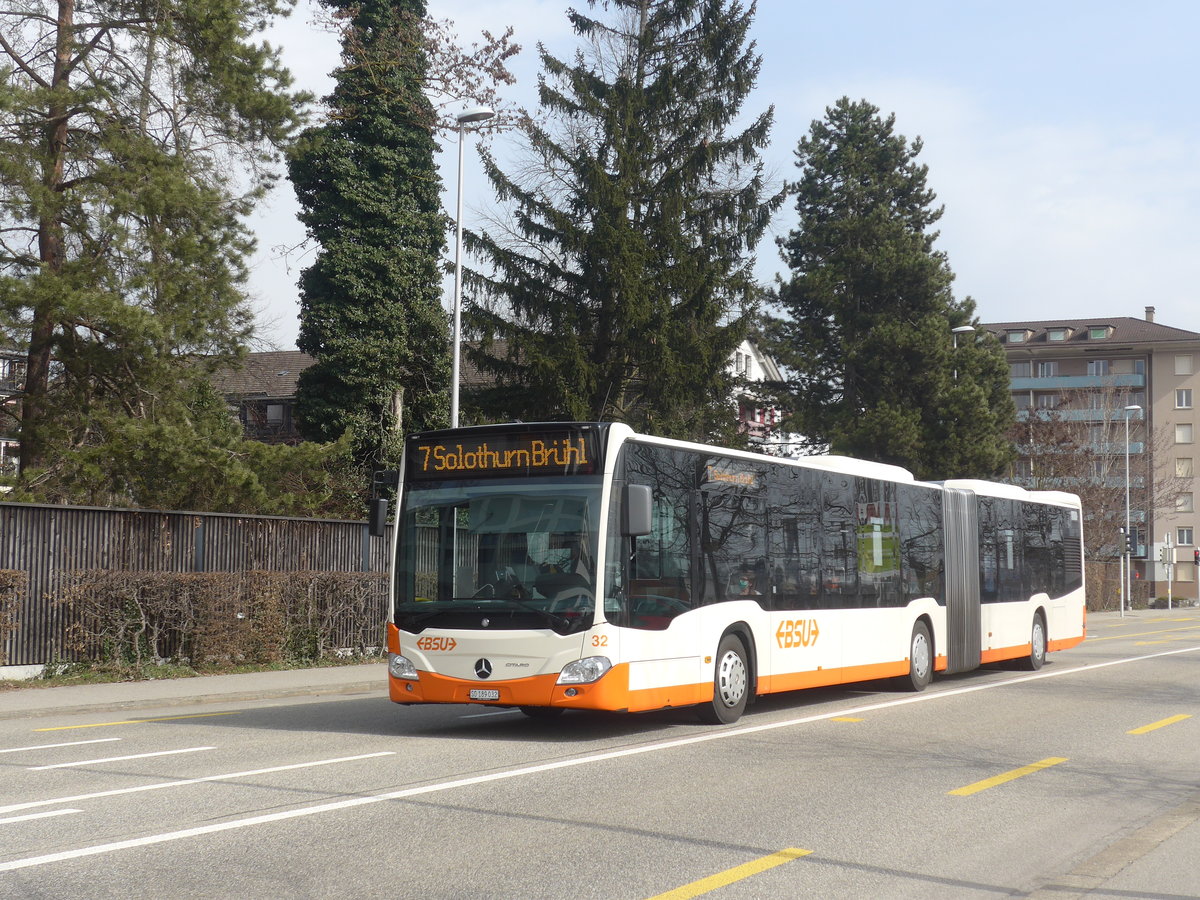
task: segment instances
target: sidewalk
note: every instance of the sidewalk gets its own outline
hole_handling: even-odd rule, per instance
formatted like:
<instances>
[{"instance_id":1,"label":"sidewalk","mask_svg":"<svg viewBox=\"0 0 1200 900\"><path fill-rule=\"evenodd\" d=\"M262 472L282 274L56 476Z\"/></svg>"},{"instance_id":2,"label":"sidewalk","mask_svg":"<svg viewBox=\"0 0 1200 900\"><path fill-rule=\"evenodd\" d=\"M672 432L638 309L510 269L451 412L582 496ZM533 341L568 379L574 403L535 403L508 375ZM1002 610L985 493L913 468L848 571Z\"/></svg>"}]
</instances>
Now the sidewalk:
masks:
<instances>
[{"instance_id":1,"label":"sidewalk","mask_svg":"<svg viewBox=\"0 0 1200 900\"><path fill-rule=\"evenodd\" d=\"M0 720L53 714L61 715L119 710L134 710L177 705L358 693L375 693L385 697L387 686L386 663L376 663L242 674L40 688L32 687L0 691Z\"/></svg>"}]
</instances>

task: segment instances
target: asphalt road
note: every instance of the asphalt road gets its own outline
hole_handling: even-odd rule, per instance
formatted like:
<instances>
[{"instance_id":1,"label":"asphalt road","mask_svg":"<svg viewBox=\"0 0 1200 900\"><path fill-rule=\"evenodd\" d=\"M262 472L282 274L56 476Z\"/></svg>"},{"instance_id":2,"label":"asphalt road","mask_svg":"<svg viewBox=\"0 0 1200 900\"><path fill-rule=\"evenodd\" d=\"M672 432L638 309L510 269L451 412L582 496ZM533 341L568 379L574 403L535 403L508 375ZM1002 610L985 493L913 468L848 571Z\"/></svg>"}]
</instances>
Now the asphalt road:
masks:
<instances>
[{"instance_id":1,"label":"asphalt road","mask_svg":"<svg viewBox=\"0 0 1200 900\"><path fill-rule=\"evenodd\" d=\"M1093 616L1085 645L1052 656L1036 675L993 667L936 681L923 695L903 694L868 684L763 699L734 727L703 726L688 709L632 716L571 713L551 722L530 721L518 712L464 707L396 707L379 692L314 699L272 699L0 720L0 898L103 897L673 898L852 897L1200 897L1200 611Z\"/></svg>"}]
</instances>

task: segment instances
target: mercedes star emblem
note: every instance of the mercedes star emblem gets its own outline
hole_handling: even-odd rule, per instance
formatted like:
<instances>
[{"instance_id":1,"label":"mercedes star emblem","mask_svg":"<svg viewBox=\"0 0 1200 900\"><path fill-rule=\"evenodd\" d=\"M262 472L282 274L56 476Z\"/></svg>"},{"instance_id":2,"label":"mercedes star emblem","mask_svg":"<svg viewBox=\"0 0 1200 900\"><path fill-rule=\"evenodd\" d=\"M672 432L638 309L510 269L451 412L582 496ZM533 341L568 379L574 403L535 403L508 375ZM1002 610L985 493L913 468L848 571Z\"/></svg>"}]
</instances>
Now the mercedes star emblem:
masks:
<instances>
[{"instance_id":1,"label":"mercedes star emblem","mask_svg":"<svg viewBox=\"0 0 1200 900\"><path fill-rule=\"evenodd\" d=\"M477 676L481 679L485 679L489 678L493 671L491 662L485 658L478 659L474 666L474 670Z\"/></svg>"}]
</instances>

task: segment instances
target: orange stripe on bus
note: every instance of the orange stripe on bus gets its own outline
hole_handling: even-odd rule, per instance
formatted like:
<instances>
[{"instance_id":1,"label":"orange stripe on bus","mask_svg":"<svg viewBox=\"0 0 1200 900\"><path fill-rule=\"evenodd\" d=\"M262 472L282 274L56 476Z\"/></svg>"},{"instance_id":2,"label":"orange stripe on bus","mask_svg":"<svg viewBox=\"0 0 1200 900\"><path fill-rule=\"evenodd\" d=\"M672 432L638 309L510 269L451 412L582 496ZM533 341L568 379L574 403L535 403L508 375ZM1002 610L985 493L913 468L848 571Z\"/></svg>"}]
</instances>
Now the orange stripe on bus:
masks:
<instances>
[{"instance_id":1,"label":"orange stripe on bus","mask_svg":"<svg viewBox=\"0 0 1200 900\"><path fill-rule=\"evenodd\" d=\"M909 671L909 661L903 661L826 669L814 671L767 676L759 678L759 693L771 693L871 680L906 675Z\"/></svg>"}]
</instances>

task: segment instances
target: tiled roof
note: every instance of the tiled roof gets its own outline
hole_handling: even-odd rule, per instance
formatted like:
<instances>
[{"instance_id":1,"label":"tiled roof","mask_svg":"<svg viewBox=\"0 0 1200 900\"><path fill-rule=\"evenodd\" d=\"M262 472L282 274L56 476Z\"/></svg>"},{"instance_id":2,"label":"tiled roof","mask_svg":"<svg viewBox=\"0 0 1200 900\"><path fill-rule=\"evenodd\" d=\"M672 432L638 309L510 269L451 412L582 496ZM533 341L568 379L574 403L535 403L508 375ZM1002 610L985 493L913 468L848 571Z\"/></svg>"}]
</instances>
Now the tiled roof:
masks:
<instances>
[{"instance_id":1,"label":"tiled roof","mask_svg":"<svg viewBox=\"0 0 1200 900\"><path fill-rule=\"evenodd\" d=\"M221 370L214 374L213 383L219 393L228 397L248 397L287 398L295 396L299 372L316 362L309 354L294 350L249 353L242 362L241 367Z\"/></svg>"},{"instance_id":2,"label":"tiled roof","mask_svg":"<svg viewBox=\"0 0 1200 900\"><path fill-rule=\"evenodd\" d=\"M1161 324L1134 317L1109 317L1099 316L1085 319L1067 319L994 323L984 323L980 326L999 336L1011 331L1027 330L1033 333L1023 344L1046 344L1048 331L1058 328L1068 328L1072 331L1066 342L1053 342L1071 344L1083 343L1100 344L1101 340L1089 340L1089 328L1108 327L1112 329L1111 334L1102 340L1106 344L1125 343L1155 343L1175 341L1200 341L1200 333Z\"/></svg>"}]
</instances>

